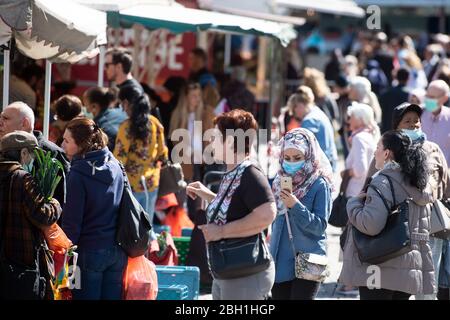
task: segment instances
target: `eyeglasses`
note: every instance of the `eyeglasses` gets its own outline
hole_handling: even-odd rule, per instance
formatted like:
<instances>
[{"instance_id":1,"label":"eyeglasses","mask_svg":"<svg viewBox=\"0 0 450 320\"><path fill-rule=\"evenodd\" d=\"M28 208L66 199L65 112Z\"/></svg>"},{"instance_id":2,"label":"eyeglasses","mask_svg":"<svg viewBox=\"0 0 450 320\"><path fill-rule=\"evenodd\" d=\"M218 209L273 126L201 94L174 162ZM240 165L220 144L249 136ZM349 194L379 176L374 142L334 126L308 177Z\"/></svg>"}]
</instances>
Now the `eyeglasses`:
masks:
<instances>
[{"instance_id":1,"label":"eyeglasses","mask_svg":"<svg viewBox=\"0 0 450 320\"><path fill-rule=\"evenodd\" d=\"M299 141L306 140L305 136L302 134L298 133L294 133L290 132L292 133L286 133L285 138L284 136L284 141L293 139L295 141Z\"/></svg>"}]
</instances>

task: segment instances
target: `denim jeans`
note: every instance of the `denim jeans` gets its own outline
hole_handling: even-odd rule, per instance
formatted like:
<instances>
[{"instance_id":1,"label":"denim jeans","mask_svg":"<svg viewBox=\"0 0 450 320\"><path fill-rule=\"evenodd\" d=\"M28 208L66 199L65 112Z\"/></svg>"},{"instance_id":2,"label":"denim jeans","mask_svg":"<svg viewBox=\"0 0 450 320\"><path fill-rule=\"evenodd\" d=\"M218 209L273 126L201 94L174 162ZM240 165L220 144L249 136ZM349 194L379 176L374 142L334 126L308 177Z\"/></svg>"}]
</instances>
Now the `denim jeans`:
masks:
<instances>
[{"instance_id":1,"label":"denim jeans","mask_svg":"<svg viewBox=\"0 0 450 320\"><path fill-rule=\"evenodd\" d=\"M155 211L155 207L157 199L158 193L158 188L151 192L135 192L133 193L135 197L141 205L146 211L149 215L149 217L153 227L153 220ZM152 228L151 235L151 239L154 240L156 239L156 236Z\"/></svg>"},{"instance_id":2,"label":"denim jeans","mask_svg":"<svg viewBox=\"0 0 450 320\"><path fill-rule=\"evenodd\" d=\"M72 290L74 300L120 300L122 296L123 273L126 267L128 258L125 252L117 245L108 249L94 250L83 250L81 247L79 251L78 264L80 270L81 288Z\"/></svg>"},{"instance_id":3,"label":"denim jeans","mask_svg":"<svg viewBox=\"0 0 450 320\"><path fill-rule=\"evenodd\" d=\"M430 246L432 251L432 255L436 284L438 284L439 275L441 271L441 259L443 251L443 240L438 238L432 237L430 237ZM417 294L415 297L416 300L436 300L436 298L437 292L433 294L422 295L424 294Z\"/></svg>"},{"instance_id":4,"label":"denim jeans","mask_svg":"<svg viewBox=\"0 0 450 320\"><path fill-rule=\"evenodd\" d=\"M439 287L444 288L450 288L450 239L445 239L447 240L443 240L442 253L442 259L440 267L439 282Z\"/></svg>"}]
</instances>

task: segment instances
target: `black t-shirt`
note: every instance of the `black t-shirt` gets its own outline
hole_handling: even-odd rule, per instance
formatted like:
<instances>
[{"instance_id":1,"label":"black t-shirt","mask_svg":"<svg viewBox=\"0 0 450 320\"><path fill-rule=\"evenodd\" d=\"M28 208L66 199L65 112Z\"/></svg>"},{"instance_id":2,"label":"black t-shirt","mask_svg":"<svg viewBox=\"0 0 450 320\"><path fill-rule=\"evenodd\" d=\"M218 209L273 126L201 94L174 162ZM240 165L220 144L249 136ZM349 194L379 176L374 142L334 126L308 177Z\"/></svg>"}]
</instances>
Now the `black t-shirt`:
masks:
<instances>
[{"instance_id":1,"label":"black t-shirt","mask_svg":"<svg viewBox=\"0 0 450 320\"><path fill-rule=\"evenodd\" d=\"M227 222L230 222L241 219L250 213L256 208L265 203L275 201L271 188L266 177L258 167L254 165L251 165L246 168L242 174L239 185L235 190L232 196L227 212ZM227 175L234 175L237 168L228 173Z\"/></svg>"},{"instance_id":2,"label":"black t-shirt","mask_svg":"<svg viewBox=\"0 0 450 320\"><path fill-rule=\"evenodd\" d=\"M119 85L116 86L120 89L131 86L136 88L142 95L144 92L144 91L141 85L136 79L132 78L133 79L128 79Z\"/></svg>"}]
</instances>

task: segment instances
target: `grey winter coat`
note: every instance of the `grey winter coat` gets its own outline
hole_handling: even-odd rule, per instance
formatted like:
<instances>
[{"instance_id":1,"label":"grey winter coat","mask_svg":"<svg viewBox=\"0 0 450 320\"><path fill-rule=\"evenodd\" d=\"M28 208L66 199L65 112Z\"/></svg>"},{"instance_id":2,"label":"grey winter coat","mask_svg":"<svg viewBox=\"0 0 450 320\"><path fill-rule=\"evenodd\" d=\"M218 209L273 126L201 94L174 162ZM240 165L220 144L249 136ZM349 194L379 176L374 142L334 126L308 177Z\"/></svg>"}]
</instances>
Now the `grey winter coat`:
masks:
<instances>
[{"instance_id":1,"label":"grey winter coat","mask_svg":"<svg viewBox=\"0 0 450 320\"><path fill-rule=\"evenodd\" d=\"M380 272L380 288L414 294L422 293L429 294L434 293L436 288L431 249L429 244L430 206L434 199L429 185L423 192L408 183L399 169L384 169L379 172L391 177L393 183L397 204L408 198L412 198L414 205L410 205L409 224L411 235L411 251L400 256L389 260L378 265ZM388 213L381 198L373 189L369 187L365 200L359 197L353 197L348 201L347 208L349 223L363 233L370 235L377 235L384 229ZM348 286L366 287L374 283L369 280L373 279L373 268L368 268L369 264L361 263L353 241L352 232L349 232L344 246L343 267L339 281ZM376 174L371 183L379 189L386 199L390 208L393 204L393 199L388 179L382 175Z\"/></svg>"}]
</instances>

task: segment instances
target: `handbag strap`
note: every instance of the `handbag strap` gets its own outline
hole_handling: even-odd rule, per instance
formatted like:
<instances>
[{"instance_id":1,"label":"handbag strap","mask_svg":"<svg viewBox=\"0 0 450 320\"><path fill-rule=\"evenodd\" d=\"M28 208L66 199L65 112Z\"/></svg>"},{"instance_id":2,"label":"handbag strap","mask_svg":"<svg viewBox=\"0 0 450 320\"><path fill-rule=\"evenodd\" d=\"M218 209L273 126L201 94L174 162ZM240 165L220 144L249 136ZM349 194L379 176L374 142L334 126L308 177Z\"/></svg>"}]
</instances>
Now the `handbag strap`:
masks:
<instances>
[{"instance_id":1,"label":"handbag strap","mask_svg":"<svg viewBox=\"0 0 450 320\"><path fill-rule=\"evenodd\" d=\"M379 174L387 178L388 181L390 186L392 196L393 200L393 208L397 203L395 195L393 183L391 177L385 174L381 173Z\"/></svg>"},{"instance_id":2,"label":"handbag strap","mask_svg":"<svg viewBox=\"0 0 450 320\"><path fill-rule=\"evenodd\" d=\"M346 191L351 178L349 174L349 170L345 170L342 178L342 182L340 186L339 194L344 194Z\"/></svg>"},{"instance_id":3,"label":"handbag strap","mask_svg":"<svg viewBox=\"0 0 450 320\"><path fill-rule=\"evenodd\" d=\"M294 260L296 256L296 251L294 242L293 237L292 231L291 229L290 220L288 216L288 212L287 209L285 213L284 213L286 221L288 232L289 239L291 244L291 248L293 252Z\"/></svg>"},{"instance_id":4,"label":"handbag strap","mask_svg":"<svg viewBox=\"0 0 450 320\"><path fill-rule=\"evenodd\" d=\"M208 223L212 223L214 221L218 214L221 206L224 200L232 186L235 179L239 171L239 169L236 169L236 173L227 188L227 189L222 197L218 203L212 216Z\"/></svg>"},{"instance_id":5,"label":"handbag strap","mask_svg":"<svg viewBox=\"0 0 450 320\"><path fill-rule=\"evenodd\" d=\"M383 202L389 214L391 211L391 209L389 207L386 199L379 189L375 186L373 185L369 185L369 188L371 188L375 190L375 192L379 195Z\"/></svg>"}]
</instances>

